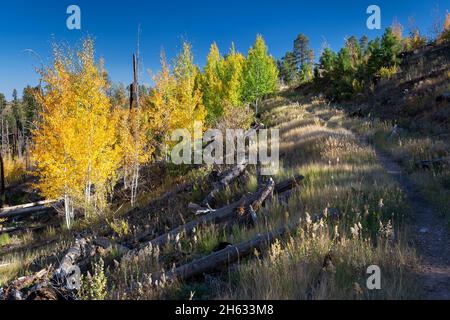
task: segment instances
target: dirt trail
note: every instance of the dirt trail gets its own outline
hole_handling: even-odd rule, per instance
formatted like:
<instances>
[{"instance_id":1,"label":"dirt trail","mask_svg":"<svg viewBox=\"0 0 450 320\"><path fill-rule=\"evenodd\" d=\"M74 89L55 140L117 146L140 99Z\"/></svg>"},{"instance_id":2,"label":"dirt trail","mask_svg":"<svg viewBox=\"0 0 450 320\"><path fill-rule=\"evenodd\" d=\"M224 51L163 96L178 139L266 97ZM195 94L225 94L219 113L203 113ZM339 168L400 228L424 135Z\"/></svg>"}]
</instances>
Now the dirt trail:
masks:
<instances>
[{"instance_id":1,"label":"dirt trail","mask_svg":"<svg viewBox=\"0 0 450 320\"><path fill-rule=\"evenodd\" d=\"M394 161L390 155L380 150L362 138L358 137L359 141L364 144L370 144L375 151L377 159L382 165L388 174L398 183L405 194L409 202L412 209L411 229L413 233L413 241L422 264L419 267L419 278L423 286L423 299L434 300L450 300L450 232L447 224L444 218L440 217L438 212L430 202L426 200L420 192L414 185L398 163ZM325 123L329 120L319 116Z\"/></svg>"},{"instance_id":2,"label":"dirt trail","mask_svg":"<svg viewBox=\"0 0 450 320\"><path fill-rule=\"evenodd\" d=\"M415 189L413 184L408 177L403 171L399 164L394 161L388 154L379 150L375 149L377 158L394 180L398 182L405 193L410 203L412 210L412 230L414 233L414 242L421 260L420 272L419 276L424 285L424 298L429 299L450 299L450 234L445 221L427 200L423 197L419 191Z\"/></svg>"}]
</instances>

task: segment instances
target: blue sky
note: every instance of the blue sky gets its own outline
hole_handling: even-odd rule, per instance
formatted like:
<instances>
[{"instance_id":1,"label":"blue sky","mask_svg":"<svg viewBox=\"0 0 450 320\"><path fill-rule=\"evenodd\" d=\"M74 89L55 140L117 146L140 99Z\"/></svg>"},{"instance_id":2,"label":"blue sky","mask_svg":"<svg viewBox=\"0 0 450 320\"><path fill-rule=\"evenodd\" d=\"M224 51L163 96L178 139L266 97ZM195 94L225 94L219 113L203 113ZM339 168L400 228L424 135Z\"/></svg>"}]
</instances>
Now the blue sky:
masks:
<instances>
[{"instance_id":1,"label":"blue sky","mask_svg":"<svg viewBox=\"0 0 450 320\"><path fill-rule=\"evenodd\" d=\"M36 56L29 53L28 48L37 53L44 63L50 63L50 45L53 40L75 44L82 36L91 35L96 39L96 55L105 59L107 69L113 82L131 82L131 55L136 49L138 25L141 25L141 51L142 65L141 82L151 83L147 70L158 71L160 49L164 48L168 57L172 58L178 50L183 39L189 40L193 44L196 63L203 65L211 43L216 40L222 52L227 51L233 41L239 51L246 53L258 33L263 35L273 56L279 58L288 50L292 50L292 43L297 34L302 32L310 37L312 46L318 53L325 39L334 51L341 47L346 36L367 34L370 39L380 35L380 31L366 29L366 8L375 3L381 7L383 28L390 25L395 17L408 30L408 17L413 17L417 26L426 34L430 33L435 14L435 7L439 7L442 19L450 4L450 0L382 0L302 1L264 1L233 0L217 1L117 1L51 0L29 1L17 0L13 1L0 0L0 91L10 98L13 88L17 88L20 95L26 84L35 85L39 82L35 69L42 63ZM81 8L82 30L68 30L66 26L66 8L74 3Z\"/></svg>"}]
</instances>

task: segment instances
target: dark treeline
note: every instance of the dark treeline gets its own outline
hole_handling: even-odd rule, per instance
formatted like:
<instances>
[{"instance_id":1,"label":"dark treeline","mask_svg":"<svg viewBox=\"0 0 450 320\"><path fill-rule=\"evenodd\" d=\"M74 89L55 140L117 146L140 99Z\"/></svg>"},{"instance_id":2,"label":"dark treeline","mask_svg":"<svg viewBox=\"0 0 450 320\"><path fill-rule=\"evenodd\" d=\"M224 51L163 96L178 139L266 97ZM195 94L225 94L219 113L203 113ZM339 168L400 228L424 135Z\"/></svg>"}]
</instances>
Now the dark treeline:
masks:
<instances>
[{"instance_id":1,"label":"dark treeline","mask_svg":"<svg viewBox=\"0 0 450 320\"><path fill-rule=\"evenodd\" d=\"M9 103L5 98L4 94L0 93L0 106L1 154L2 156L9 159L18 158L27 162L29 161L29 147L34 121L37 115L38 106L35 95L39 88L27 86L23 91L22 98L19 99L17 90L14 89L12 95L12 99Z\"/></svg>"},{"instance_id":2,"label":"dark treeline","mask_svg":"<svg viewBox=\"0 0 450 320\"><path fill-rule=\"evenodd\" d=\"M368 37L364 36L359 39L354 36L347 38L343 47L336 53L325 45L318 62L314 64L314 52L309 46L309 38L302 33L295 39L292 51L286 53L278 62L280 80L284 85L293 86L310 83L316 91L322 93L331 100L345 100L350 99L358 95L370 93L379 80L385 78L391 78L397 71L404 53L414 51L431 44L440 44L450 42L450 15L447 14L443 29L437 30L435 39L428 39L420 34L419 29L413 28L405 38L403 34L403 28L398 22L394 22L391 27L387 28L382 36L369 41Z\"/></svg>"}]
</instances>

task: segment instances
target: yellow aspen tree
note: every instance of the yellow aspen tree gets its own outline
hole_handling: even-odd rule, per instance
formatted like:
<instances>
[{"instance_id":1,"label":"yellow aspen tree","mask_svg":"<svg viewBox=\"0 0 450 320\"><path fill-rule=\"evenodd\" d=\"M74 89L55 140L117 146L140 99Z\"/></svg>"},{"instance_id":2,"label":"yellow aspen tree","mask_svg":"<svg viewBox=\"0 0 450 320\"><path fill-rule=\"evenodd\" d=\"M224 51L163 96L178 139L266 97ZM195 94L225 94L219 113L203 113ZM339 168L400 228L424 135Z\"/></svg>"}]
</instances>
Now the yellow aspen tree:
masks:
<instances>
[{"instance_id":1,"label":"yellow aspen tree","mask_svg":"<svg viewBox=\"0 0 450 320\"><path fill-rule=\"evenodd\" d=\"M177 84L175 78L172 74L163 51L161 53L161 70L155 75L153 77L154 86L148 96L146 96L142 99L142 103L146 111L147 121L150 123L148 132L154 144L159 151L163 151L162 148L166 143L166 137L172 128L170 126L172 122L171 120L173 112L177 106L176 93L176 88Z\"/></svg>"},{"instance_id":2,"label":"yellow aspen tree","mask_svg":"<svg viewBox=\"0 0 450 320\"><path fill-rule=\"evenodd\" d=\"M398 21L395 17L391 26L392 31L393 35L397 38L398 41L402 41L403 37L403 27Z\"/></svg>"},{"instance_id":3,"label":"yellow aspen tree","mask_svg":"<svg viewBox=\"0 0 450 320\"><path fill-rule=\"evenodd\" d=\"M42 107L36 129L32 132L34 144L32 152L33 159L36 163L39 180L38 186L45 197L63 199L65 203L66 224L70 228L74 207L83 208L88 217L90 213L103 211L107 205L107 197L116 181L120 160L121 151L117 141L118 114L112 109L107 93L107 82L102 61L97 64L94 57L94 42L90 39L86 39L80 51L75 54L54 48L54 65L40 71L45 87L44 91L36 96Z\"/></svg>"},{"instance_id":4,"label":"yellow aspen tree","mask_svg":"<svg viewBox=\"0 0 450 320\"><path fill-rule=\"evenodd\" d=\"M173 111L176 106L176 81L170 70L170 67L167 62L164 52L161 52L161 70L153 77L154 85L149 95L143 99L143 103L149 112L149 116L152 121L153 125L151 129L154 135L160 137L164 136L169 130L170 119Z\"/></svg>"},{"instance_id":5,"label":"yellow aspen tree","mask_svg":"<svg viewBox=\"0 0 450 320\"><path fill-rule=\"evenodd\" d=\"M236 106L235 107L243 105L242 96L242 85L243 69L245 61L245 57L241 53L236 52L235 47L233 42L230 52L225 59L223 68L224 70L223 83L224 81L223 87L224 95L223 99L226 105Z\"/></svg>"},{"instance_id":6,"label":"yellow aspen tree","mask_svg":"<svg viewBox=\"0 0 450 320\"><path fill-rule=\"evenodd\" d=\"M447 11L445 17L443 30L439 37L438 42L439 43L449 43L450 41L450 12Z\"/></svg>"},{"instance_id":7,"label":"yellow aspen tree","mask_svg":"<svg viewBox=\"0 0 450 320\"><path fill-rule=\"evenodd\" d=\"M135 176L135 170L139 170L139 166L149 162L154 152L154 147L151 143L149 134L150 127L150 123L147 116L148 112L144 106L139 108L125 108L116 108L116 111L119 116L118 135L118 139L121 149L121 163L123 179L125 188L127 188L133 184L128 181ZM135 203L135 195L133 193L130 200L133 206Z\"/></svg>"}]
</instances>

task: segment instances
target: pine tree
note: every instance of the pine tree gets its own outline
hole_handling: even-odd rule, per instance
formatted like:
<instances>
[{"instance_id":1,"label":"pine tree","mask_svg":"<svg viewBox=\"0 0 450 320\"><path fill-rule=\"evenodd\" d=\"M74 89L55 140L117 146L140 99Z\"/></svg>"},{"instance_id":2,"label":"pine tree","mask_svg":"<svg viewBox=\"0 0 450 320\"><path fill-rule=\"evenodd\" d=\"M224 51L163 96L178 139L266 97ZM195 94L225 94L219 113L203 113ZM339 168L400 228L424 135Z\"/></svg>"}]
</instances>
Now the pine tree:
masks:
<instances>
[{"instance_id":1,"label":"pine tree","mask_svg":"<svg viewBox=\"0 0 450 320\"><path fill-rule=\"evenodd\" d=\"M294 41L294 48L293 52L295 59L299 76L302 81L309 81L312 77L312 72L314 61L314 54L313 50L309 46L309 38L301 33L297 37Z\"/></svg>"},{"instance_id":2,"label":"pine tree","mask_svg":"<svg viewBox=\"0 0 450 320\"><path fill-rule=\"evenodd\" d=\"M394 33L391 28L387 28L381 40L381 48L383 55L383 59L381 67L391 67L399 65L401 61L400 56L401 51L402 53L402 45L401 41Z\"/></svg>"},{"instance_id":3,"label":"pine tree","mask_svg":"<svg viewBox=\"0 0 450 320\"><path fill-rule=\"evenodd\" d=\"M279 65L278 66L280 78L285 84L290 85L294 83L297 79L297 68L296 63L295 56L293 52L287 52L283 58L279 61Z\"/></svg>"},{"instance_id":4,"label":"pine tree","mask_svg":"<svg viewBox=\"0 0 450 320\"><path fill-rule=\"evenodd\" d=\"M250 49L244 66L243 75L243 96L245 101L251 103L255 103L255 111L258 115L258 108L260 100L266 95L273 93L277 90L278 76L278 72L276 64L273 58L268 53L268 49L262 36L258 35L255 44Z\"/></svg>"},{"instance_id":5,"label":"pine tree","mask_svg":"<svg viewBox=\"0 0 450 320\"><path fill-rule=\"evenodd\" d=\"M364 35L360 38L359 43L359 44L361 51L362 56L365 56L367 52L368 48L369 39L368 38L366 35Z\"/></svg>"},{"instance_id":6,"label":"pine tree","mask_svg":"<svg viewBox=\"0 0 450 320\"><path fill-rule=\"evenodd\" d=\"M23 103L25 119L25 135L28 136L31 131L33 122L35 121L38 110L38 106L37 102L35 98L39 91L38 87L34 87L27 86L23 91Z\"/></svg>"}]
</instances>

